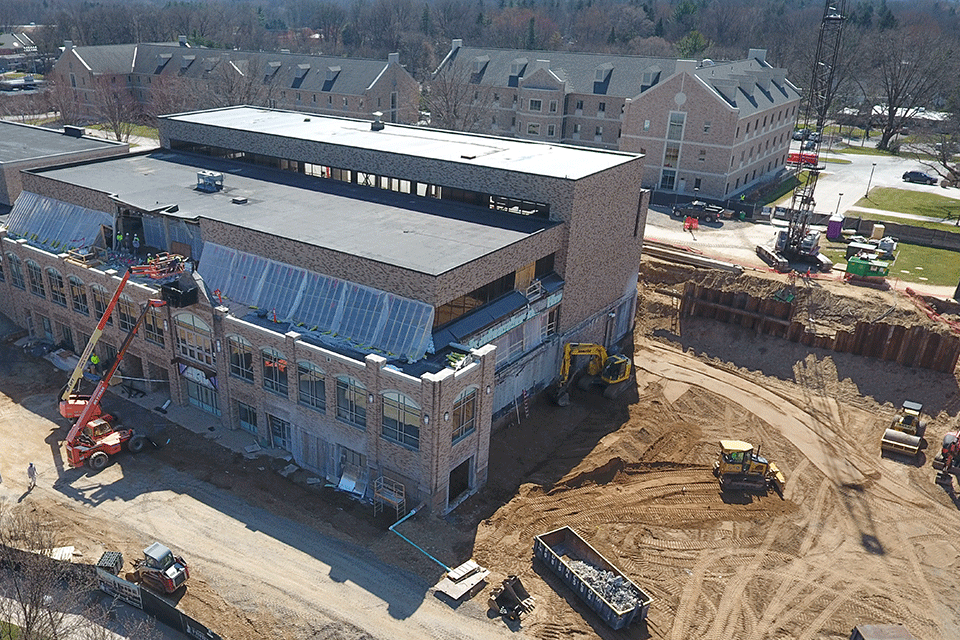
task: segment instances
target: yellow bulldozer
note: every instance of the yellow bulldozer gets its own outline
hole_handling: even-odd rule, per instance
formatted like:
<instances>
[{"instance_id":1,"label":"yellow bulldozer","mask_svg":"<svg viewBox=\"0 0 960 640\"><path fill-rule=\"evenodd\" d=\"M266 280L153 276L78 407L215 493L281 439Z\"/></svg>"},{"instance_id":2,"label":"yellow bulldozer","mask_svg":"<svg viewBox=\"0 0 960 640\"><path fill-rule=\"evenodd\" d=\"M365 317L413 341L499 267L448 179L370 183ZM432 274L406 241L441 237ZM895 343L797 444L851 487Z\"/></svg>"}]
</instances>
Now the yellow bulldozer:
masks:
<instances>
[{"instance_id":1,"label":"yellow bulldozer","mask_svg":"<svg viewBox=\"0 0 960 640\"><path fill-rule=\"evenodd\" d=\"M785 486L785 476L775 464L760 456L758 446L756 454L752 444L737 440L721 440L718 457L714 464L714 475L719 479L721 490L746 491L762 493L772 488L782 497Z\"/></svg>"},{"instance_id":2,"label":"yellow bulldozer","mask_svg":"<svg viewBox=\"0 0 960 640\"><path fill-rule=\"evenodd\" d=\"M604 397L613 398L625 389L626 383L630 378L632 363L627 356L620 354L609 355L602 345L590 343L568 343L565 347L560 373L553 396L554 402L560 406L568 406L570 402L569 395L569 387L574 378L572 365L573 357L580 355L590 355L586 373L580 377L577 386L582 389L598 386L602 387Z\"/></svg>"}]
</instances>

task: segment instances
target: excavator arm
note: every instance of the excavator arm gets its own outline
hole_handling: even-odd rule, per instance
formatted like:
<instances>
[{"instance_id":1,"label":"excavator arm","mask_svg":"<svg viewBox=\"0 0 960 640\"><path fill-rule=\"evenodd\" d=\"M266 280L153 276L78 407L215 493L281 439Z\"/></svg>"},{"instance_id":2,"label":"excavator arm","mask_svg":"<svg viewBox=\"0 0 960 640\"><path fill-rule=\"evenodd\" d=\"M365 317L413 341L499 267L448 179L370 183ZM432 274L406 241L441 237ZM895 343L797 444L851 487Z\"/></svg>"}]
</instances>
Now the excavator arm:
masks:
<instances>
[{"instance_id":1,"label":"excavator arm","mask_svg":"<svg viewBox=\"0 0 960 640\"><path fill-rule=\"evenodd\" d=\"M568 343L565 347L558 383L558 387L562 389L570 382L573 357L579 355L588 355L593 356L590 365L591 374L597 374L607 359L607 354L606 350L602 345L591 343Z\"/></svg>"}]
</instances>

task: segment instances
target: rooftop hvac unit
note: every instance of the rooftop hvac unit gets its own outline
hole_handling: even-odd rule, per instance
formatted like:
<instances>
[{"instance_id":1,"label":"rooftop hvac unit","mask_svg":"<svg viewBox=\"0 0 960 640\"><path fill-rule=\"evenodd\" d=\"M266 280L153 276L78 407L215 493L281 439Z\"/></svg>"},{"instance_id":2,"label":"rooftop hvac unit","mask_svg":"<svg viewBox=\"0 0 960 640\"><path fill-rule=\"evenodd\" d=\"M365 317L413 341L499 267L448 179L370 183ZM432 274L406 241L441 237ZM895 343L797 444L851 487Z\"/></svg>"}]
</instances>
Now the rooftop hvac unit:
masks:
<instances>
[{"instance_id":1,"label":"rooftop hvac unit","mask_svg":"<svg viewBox=\"0 0 960 640\"><path fill-rule=\"evenodd\" d=\"M197 190L208 192L215 192L223 189L223 174L218 172L202 170L197 172Z\"/></svg>"}]
</instances>

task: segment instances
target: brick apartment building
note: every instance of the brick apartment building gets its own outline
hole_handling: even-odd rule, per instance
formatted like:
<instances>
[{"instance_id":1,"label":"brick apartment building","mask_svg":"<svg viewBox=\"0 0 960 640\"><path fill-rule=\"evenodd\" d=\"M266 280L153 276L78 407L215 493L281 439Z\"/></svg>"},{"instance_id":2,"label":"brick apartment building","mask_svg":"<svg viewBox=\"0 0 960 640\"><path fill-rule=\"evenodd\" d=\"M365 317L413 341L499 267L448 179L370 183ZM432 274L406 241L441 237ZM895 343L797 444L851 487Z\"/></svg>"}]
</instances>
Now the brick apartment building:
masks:
<instances>
[{"instance_id":1,"label":"brick apartment building","mask_svg":"<svg viewBox=\"0 0 960 640\"><path fill-rule=\"evenodd\" d=\"M372 112L382 112L385 122L416 123L419 118L419 85L399 62L399 54L390 54L387 61L295 54L280 52L251 52L190 47L182 36L179 43L131 44L76 47L69 40L51 73L51 80L72 94L77 115L82 119L99 120L102 93L120 86L149 113L160 114L237 104L245 104L372 120Z\"/></svg>"},{"instance_id":2,"label":"brick apartment building","mask_svg":"<svg viewBox=\"0 0 960 640\"><path fill-rule=\"evenodd\" d=\"M472 96L466 91L476 131L527 139L641 153L646 155L642 183L646 189L724 199L747 192L784 170L800 97L798 90L787 80L785 71L766 63L766 50L750 49L747 59L733 62L697 61L586 53L468 48L457 38L436 73L476 86Z\"/></svg>"},{"instance_id":3,"label":"brick apartment building","mask_svg":"<svg viewBox=\"0 0 960 640\"><path fill-rule=\"evenodd\" d=\"M174 251L190 256L196 268L176 285L186 291L196 284L199 302L151 310L121 367L125 377L145 380L145 390L219 417L226 428L245 429L262 445L287 449L299 464L362 496L402 486L408 506L419 500L446 511L485 483L492 422L556 378L563 343L581 341L613 345L632 330L640 254L649 193L639 187L642 159L637 155L251 107L236 107L163 117L160 151L24 172L22 193L0 235L2 311L36 335L81 351L119 280L109 268L124 267L111 239L131 232L144 240L141 252ZM110 361L145 300L158 295L156 283L140 280L128 286L97 349L102 362ZM92 250L98 259L83 265L68 250Z\"/></svg>"}]
</instances>

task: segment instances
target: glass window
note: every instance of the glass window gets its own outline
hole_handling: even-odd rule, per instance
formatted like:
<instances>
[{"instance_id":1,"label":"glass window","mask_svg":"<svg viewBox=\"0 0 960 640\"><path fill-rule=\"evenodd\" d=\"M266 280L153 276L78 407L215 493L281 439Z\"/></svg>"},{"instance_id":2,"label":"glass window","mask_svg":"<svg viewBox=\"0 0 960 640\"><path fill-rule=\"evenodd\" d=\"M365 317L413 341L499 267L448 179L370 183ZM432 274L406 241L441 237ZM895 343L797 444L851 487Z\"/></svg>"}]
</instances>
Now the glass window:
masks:
<instances>
[{"instance_id":1,"label":"glass window","mask_svg":"<svg viewBox=\"0 0 960 640\"><path fill-rule=\"evenodd\" d=\"M574 124L573 127L573 132L575 135L579 135L581 130L581 125L579 124Z\"/></svg>"},{"instance_id":2,"label":"glass window","mask_svg":"<svg viewBox=\"0 0 960 640\"><path fill-rule=\"evenodd\" d=\"M147 312L144 318L144 322L145 338L147 341L162 347L165 343L164 336L163 321L157 308L151 307Z\"/></svg>"},{"instance_id":3,"label":"glass window","mask_svg":"<svg viewBox=\"0 0 960 640\"><path fill-rule=\"evenodd\" d=\"M228 336L228 345L230 360L230 375L251 382L254 382L253 357L251 343L239 336Z\"/></svg>"},{"instance_id":4,"label":"glass window","mask_svg":"<svg viewBox=\"0 0 960 640\"><path fill-rule=\"evenodd\" d=\"M40 297L45 297L45 287L40 266L35 261L27 261L27 268L28 278L30 282L30 289L32 293Z\"/></svg>"},{"instance_id":5,"label":"glass window","mask_svg":"<svg viewBox=\"0 0 960 640\"><path fill-rule=\"evenodd\" d=\"M676 176L676 172L672 170L668 170L664 169L662 173L661 182L660 188L672 190L674 188Z\"/></svg>"},{"instance_id":6,"label":"glass window","mask_svg":"<svg viewBox=\"0 0 960 640\"><path fill-rule=\"evenodd\" d=\"M595 129L595 137L600 138L598 137L602 137L603 133L603 127L598 125Z\"/></svg>"},{"instance_id":7,"label":"glass window","mask_svg":"<svg viewBox=\"0 0 960 640\"><path fill-rule=\"evenodd\" d=\"M95 312L98 318L99 316L101 319L106 310L109 298L105 289L97 285L93 285L91 288L91 294L93 299ZM105 324L108 326L113 326L112 313Z\"/></svg>"},{"instance_id":8,"label":"glass window","mask_svg":"<svg viewBox=\"0 0 960 640\"><path fill-rule=\"evenodd\" d=\"M7 253L7 260L9 267L11 278L11 283L16 287L20 289L25 289L25 283L23 275L22 266L20 258L14 254L10 253Z\"/></svg>"},{"instance_id":9,"label":"glass window","mask_svg":"<svg viewBox=\"0 0 960 640\"><path fill-rule=\"evenodd\" d=\"M268 421L270 428L270 432L274 447L280 448L289 451L291 450L291 430L290 423L270 414L267 414Z\"/></svg>"},{"instance_id":10,"label":"glass window","mask_svg":"<svg viewBox=\"0 0 960 640\"><path fill-rule=\"evenodd\" d=\"M555 130L556 132L555 125L550 124L552 125L548 125L547 132L547 136L551 138L555 136Z\"/></svg>"},{"instance_id":11,"label":"glass window","mask_svg":"<svg viewBox=\"0 0 960 640\"><path fill-rule=\"evenodd\" d=\"M598 106L598 114L602 116L605 112L605 102L600 102Z\"/></svg>"},{"instance_id":12,"label":"glass window","mask_svg":"<svg viewBox=\"0 0 960 640\"><path fill-rule=\"evenodd\" d=\"M126 296L121 296L116 306L118 313L118 322L119 328L123 331L130 331L135 324L138 314L134 302Z\"/></svg>"},{"instance_id":13,"label":"glass window","mask_svg":"<svg viewBox=\"0 0 960 640\"><path fill-rule=\"evenodd\" d=\"M556 113L558 109L558 101L554 100L549 101L549 112L552 113Z\"/></svg>"},{"instance_id":14,"label":"glass window","mask_svg":"<svg viewBox=\"0 0 960 640\"><path fill-rule=\"evenodd\" d=\"M685 120L685 114L681 112L670 112L667 138L671 140L682 140L683 131L683 127Z\"/></svg>"},{"instance_id":15,"label":"glass window","mask_svg":"<svg viewBox=\"0 0 960 640\"><path fill-rule=\"evenodd\" d=\"M255 407L246 404L238 401L238 416L240 428L248 432L256 435L258 434L257 421L257 411Z\"/></svg>"},{"instance_id":16,"label":"glass window","mask_svg":"<svg viewBox=\"0 0 960 640\"><path fill-rule=\"evenodd\" d=\"M282 353L272 348L266 348L261 351L262 360L263 387L265 389L284 396L288 396L288 386L287 363Z\"/></svg>"},{"instance_id":17,"label":"glass window","mask_svg":"<svg viewBox=\"0 0 960 640\"><path fill-rule=\"evenodd\" d=\"M337 417L348 423L365 429L366 423L366 388L358 381L349 377L337 377Z\"/></svg>"},{"instance_id":18,"label":"glass window","mask_svg":"<svg viewBox=\"0 0 960 640\"><path fill-rule=\"evenodd\" d=\"M188 379L185 382L189 403L194 406L202 410L217 416L221 415L218 393L209 387Z\"/></svg>"},{"instance_id":19,"label":"glass window","mask_svg":"<svg viewBox=\"0 0 960 640\"><path fill-rule=\"evenodd\" d=\"M212 343L212 332L209 326L199 318L189 313L181 313L175 317L174 322L176 329L176 340L178 353L182 356L210 366L214 363Z\"/></svg>"},{"instance_id":20,"label":"glass window","mask_svg":"<svg viewBox=\"0 0 960 640\"><path fill-rule=\"evenodd\" d=\"M421 410L411 399L398 392L389 391L382 394L382 437L417 450L419 449L419 426L421 418Z\"/></svg>"},{"instance_id":21,"label":"glass window","mask_svg":"<svg viewBox=\"0 0 960 640\"><path fill-rule=\"evenodd\" d=\"M664 166L671 167L677 167L678 165L679 153L680 149L679 145L673 144L668 144L665 149Z\"/></svg>"},{"instance_id":22,"label":"glass window","mask_svg":"<svg viewBox=\"0 0 960 640\"><path fill-rule=\"evenodd\" d=\"M557 323L559 312L559 308L554 308L547 313L541 315L541 324L540 335L541 341L544 341L551 336L556 334Z\"/></svg>"},{"instance_id":23,"label":"glass window","mask_svg":"<svg viewBox=\"0 0 960 640\"><path fill-rule=\"evenodd\" d=\"M474 431L476 427L477 387L472 387L461 392L456 399L453 410L452 439L454 443Z\"/></svg>"},{"instance_id":24,"label":"glass window","mask_svg":"<svg viewBox=\"0 0 960 640\"><path fill-rule=\"evenodd\" d=\"M529 99L529 110L538 112L542 110L542 101L538 99Z\"/></svg>"},{"instance_id":25,"label":"glass window","mask_svg":"<svg viewBox=\"0 0 960 640\"><path fill-rule=\"evenodd\" d=\"M89 315L89 307L85 287L82 281L74 276L69 276L69 284L73 310L84 315Z\"/></svg>"},{"instance_id":26,"label":"glass window","mask_svg":"<svg viewBox=\"0 0 960 640\"><path fill-rule=\"evenodd\" d=\"M58 271L52 268L47 268L47 275L51 291L51 299L56 304L66 307L67 303L63 277Z\"/></svg>"},{"instance_id":27,"label":"glass window","mask_svg":"<svg viewBox=\"0 0 960 640\"><path fill-rule=\"evenodd\" d=\"M299 390L299 402L310 407L321 411L325 411L325 380L323 372L317 367L311 363L307 362L298 362Z\"/></svg>"},{"instance_id":28,"label":"glass window","mask_svg":"<svg viewBox=\"0 0 960 640\"><path fill-rule=\"evenodd\" d=\"M539 136L540 132L540 125L537 123L528 123L527 132L528 135L532 135Z\"/></svg>"},{"instance_id":29,"label":"glass window","mask_svg":"<svg viewBox=\"0 0 960 640\"><path fill-rule=\"evenodd\" d=\"M712 124L711 121L705 121L704 124L703 129L704 133L709 133Z\"/></svg>"},{"instance_id":30,"label":"glass window","mask_svg":"<svg viewBox=\"0 0 960 640\"><path fill-rule=\"evenodd\" d=\"M581 100L577 100L575 104L576 111L577 110L582 110L583 108L583 101Z\"/></svg>"}]
</instances>

